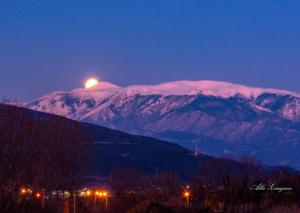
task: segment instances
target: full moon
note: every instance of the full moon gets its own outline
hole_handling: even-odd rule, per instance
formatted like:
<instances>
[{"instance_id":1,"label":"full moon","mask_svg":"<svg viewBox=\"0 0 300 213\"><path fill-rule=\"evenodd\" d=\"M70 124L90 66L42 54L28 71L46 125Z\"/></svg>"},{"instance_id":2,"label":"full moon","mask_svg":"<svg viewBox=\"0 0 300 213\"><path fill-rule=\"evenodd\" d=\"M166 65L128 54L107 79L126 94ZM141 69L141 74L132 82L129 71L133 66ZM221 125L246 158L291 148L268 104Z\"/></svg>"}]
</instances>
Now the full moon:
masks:
<instances>
[{"instance_id":1,"label":"full moon","mask_svg":"<svg viewBox=\"0 0 300 213\"><path fill-rule=\"evenodd\" d=\"M99 82L96 78L90 78L92 79L88 79L85 83L85 88L88 89L93 87L97 85Z\"/></svg>"}]
</instances>

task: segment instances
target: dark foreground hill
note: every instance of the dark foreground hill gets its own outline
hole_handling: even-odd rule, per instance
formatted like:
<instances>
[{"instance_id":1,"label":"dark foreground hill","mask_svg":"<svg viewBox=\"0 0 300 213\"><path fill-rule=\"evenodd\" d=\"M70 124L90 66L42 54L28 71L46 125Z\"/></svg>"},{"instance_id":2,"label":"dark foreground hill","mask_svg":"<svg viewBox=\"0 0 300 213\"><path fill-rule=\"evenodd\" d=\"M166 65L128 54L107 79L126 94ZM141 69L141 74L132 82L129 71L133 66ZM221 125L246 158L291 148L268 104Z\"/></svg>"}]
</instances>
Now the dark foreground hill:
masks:
<instances>
[{"instance_id":1,"label":"dark foreground hill","mask_svg":"<svg viewBox=\"0 0 300 213\"><path fill-rule=\"evenodd\" d=\"M213 159L212 157L202 155L195 157L190 151L175 144L162 141L148 137L131 135L99 126L75 121L62 117L7 105L0 105L0 131L1 157L5 158L3 167L11 172L15 172L14 168L24 167L24 178L27 172L34 174L39 171L42 176L49 173L57 178L80 171L82 175L105 176L112 170L122 167L132 167L141 170L146 173L152 173L166 171L170 171L178 173L183 176L193 173L199 173L199 164L204 164ZM61 173L56 167L64 167ZM12 168L7 167L12 164Z\"/></svg>"}]
</instances>

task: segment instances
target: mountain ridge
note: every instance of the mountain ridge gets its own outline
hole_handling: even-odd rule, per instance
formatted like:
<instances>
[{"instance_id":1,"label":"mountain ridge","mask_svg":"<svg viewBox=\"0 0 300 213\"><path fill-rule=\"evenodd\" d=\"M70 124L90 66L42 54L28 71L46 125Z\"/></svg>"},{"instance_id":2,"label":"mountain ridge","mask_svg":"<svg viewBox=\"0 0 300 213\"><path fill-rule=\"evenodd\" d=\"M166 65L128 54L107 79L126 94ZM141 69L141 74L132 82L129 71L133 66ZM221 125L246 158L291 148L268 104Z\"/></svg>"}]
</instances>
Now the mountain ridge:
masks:
<instances>
[{"instance_id":1,"label":"mountain ridge","mask_svg":"<svg viewBox=\"0 0 300 213\"><path fill-rule=\"evenodd\" d=\"M270 93L284 95L289 95L293 96L300 97L300 93L295 92L287 90L271 88L255 87L239 84L221 81L203 80L195 81L183 80L178 81L174 81L156 84L143 85L131 85L123 87L112 83L104 81L95 86L88 89L83 88L79 88L69 91L57 91L44 96L45 97L61 93L68 93L81 92L103 90L109 90L113 89L118 90L124 90L129 94L133 95L137 93L140 94L175 95L189 95L200 94L225 97L230 97L238 94L243 95L247 97L256 97L264 93ZM219 90L225 90L230 90L223 93ZM182 91L177 91L176 89L184 90Z\"/></svg>"},{"instance_id":2,"label":"mountain ridge","mask_svg":"<svg viewBox=\"0 0 300 213\"><path fill-rule=\"evenodd\" d=\"M289 151L293 152L300 151L300 98L298 93L282 90L255 88L223 82L209 81L177 81L151 86L137 86L121 87L108 83L103 83L91 89L79 89L68 92L55 93L44 97L28 104L26 107L34 110L61 115L73 119L108 127L130 133L166 139L172 138L171 142L175 142L191 149L193 143L202 143L201 150L218 157L223 154L229 153L238 155L251 154L256 155L270 165L286 165L300 168L300 157L288 154ZM182 142L173 136L182 133L189 135L196 134L196 141L182 139ZM178 132L171 137L160 134L167 131Z\"/></svg>"}]
</instances>

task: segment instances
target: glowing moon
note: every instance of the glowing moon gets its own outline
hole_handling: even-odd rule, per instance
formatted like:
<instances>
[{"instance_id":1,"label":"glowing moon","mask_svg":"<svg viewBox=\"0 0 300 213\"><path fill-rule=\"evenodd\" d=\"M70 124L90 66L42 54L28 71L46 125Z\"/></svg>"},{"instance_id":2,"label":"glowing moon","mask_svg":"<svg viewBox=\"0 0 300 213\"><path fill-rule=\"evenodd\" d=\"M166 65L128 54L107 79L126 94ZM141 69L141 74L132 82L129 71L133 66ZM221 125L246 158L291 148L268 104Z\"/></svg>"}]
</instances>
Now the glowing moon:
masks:
<instances>
[{"instance_id":1,"label":"glowing moon","mask_svg":"<svg viewBox=\"0 0 300 213\"><path fill-rule=\"evenodd\" d=\"M99 82L97 79L93 78L89 79L85 82L85 88L88 89L93 87L97 85Z\"/></svg>"}]
</instances>

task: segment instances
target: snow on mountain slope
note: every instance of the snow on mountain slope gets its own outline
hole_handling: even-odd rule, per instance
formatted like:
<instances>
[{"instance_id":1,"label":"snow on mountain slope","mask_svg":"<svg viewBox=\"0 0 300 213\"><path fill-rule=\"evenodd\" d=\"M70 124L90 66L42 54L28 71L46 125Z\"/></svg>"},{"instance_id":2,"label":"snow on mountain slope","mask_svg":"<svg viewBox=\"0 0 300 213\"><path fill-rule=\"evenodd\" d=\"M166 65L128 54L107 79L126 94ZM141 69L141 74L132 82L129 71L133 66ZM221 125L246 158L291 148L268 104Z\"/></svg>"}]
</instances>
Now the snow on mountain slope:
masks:
<instances>
[{"instance_id":1,"label":"snow on mountain slope","mask_svg":"<svg viewBox=\"0 0 300 213\"><path fill-rule=\"evenodd\" d=\"M291 100L285 104L284 105L280 111L280 114L287 119L294 121L300 121L300 100L298 99L294 99L292 100Z\"/></svg>"},{"instance_id":2,"label":"snow on mountain slope","mask_svg":"<svg viewBox=\"0 0 300 213\"><path fill-rule=\"evenodd\" d=\"M255 98L264 93L269 93L283 95L290 95L300 97L300 94L284 90L251 87L235 84L225 82L211 81L177 81L154 85L135 85L124 88L124 90L127 95L131 95L140 94L145 95L158 94L166 96L171 95L191 95L200 94L213 96L217 96L226 98L234 96L238 94L244 96L248 98Z\"/></svg>"},{"instance_id":3,"label":"snow on mountain slope","mask_svg":"<svg viewBox=\"0 0 300 213\"><path fill-rule=\"evenodd\" d=\"M135 134L162 137L160 133L171 131L173 135L195 135L194 139L184 141L185 147L191 147L196 142L203 143L203 150L213 150L213 153L223 153L225 149L238 154L247 154L256 153L258 157L273 165L280 164L284 162L289 165L300 168L300 160L289 152L300 152L300 94L283 90L258 88L254 88L231 83L211 81L177 81L156 85L137 85L125 87L120 87L107 82L102 82L95 87L88 89L78 89L68 92L55 92L34 101L26 106L31 109L65 116L69 118L96 124ZM217 147L210 141L219 141ZM175 137L174 142L183 143Z\"/></svg>"},{"instance_id":4,"label":"snow on mountain slope","mask_svg":"<svg viewBox=\"0 0 300 213\"><path fill-rule=\"evenodd\" d=\"M47 112L69 117L75 119L85 119L94 114L105 111L113 116L112 110L110 104L117 102L125 102L133 96L137 95L141 96L159 95L163 97L172 96L187 96L204 95L223 98L230 98L238 95L253 102L252 104L253 108L271 112L275 111L283 117L295 121L300 121L300 94L289 91L274 89L250 87L232 83L213 81L175 81L156 85L136 85L125 87L121 87L108 82L102 82L98 85L89 89L78 89L68 92L57 92L51 93L28 104L27 107L34 110ZM278 102L278 98L287 97L294 100L282 102L280 108L274 110L274 102ZM271 97L261 98L265 94L271 94ZM152 102L152 111L155 106ZM166 109L161 108L162 111Z\"/></svg>"},{"instance_id":5,"label":"snow on mountain slope","mask_svg":"<svg viewBox=\"0 0 300 213\"><path fill-rule=\"evenodd\" d=\"M37 111L41 111L55 114L68 117L74 119L78 119L90 110L94 108L104 100L115 94L119 91L120 87L116 85L112 84L108 82L102 82L102 83L92 88L88 89L76 89L69 92L55 92L51 93L28 104L26 107Z\"/></svg>"}]
</instances>

